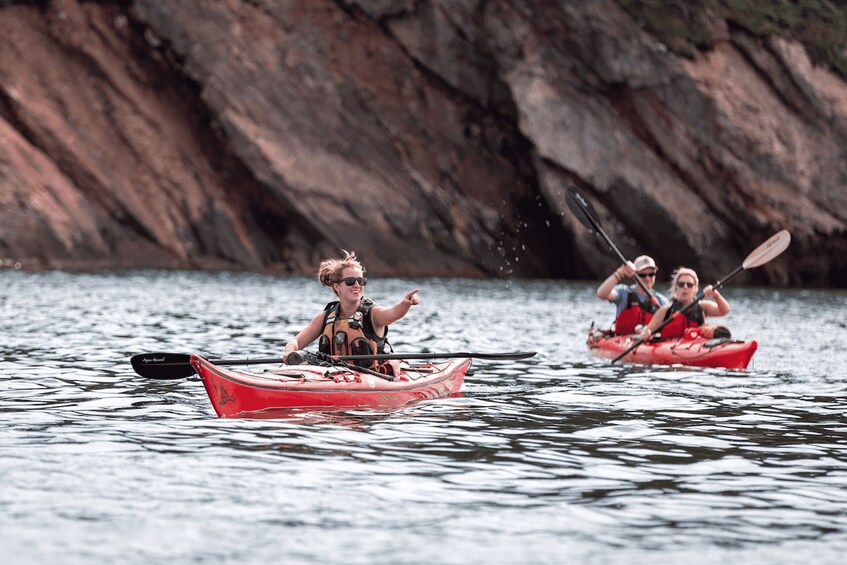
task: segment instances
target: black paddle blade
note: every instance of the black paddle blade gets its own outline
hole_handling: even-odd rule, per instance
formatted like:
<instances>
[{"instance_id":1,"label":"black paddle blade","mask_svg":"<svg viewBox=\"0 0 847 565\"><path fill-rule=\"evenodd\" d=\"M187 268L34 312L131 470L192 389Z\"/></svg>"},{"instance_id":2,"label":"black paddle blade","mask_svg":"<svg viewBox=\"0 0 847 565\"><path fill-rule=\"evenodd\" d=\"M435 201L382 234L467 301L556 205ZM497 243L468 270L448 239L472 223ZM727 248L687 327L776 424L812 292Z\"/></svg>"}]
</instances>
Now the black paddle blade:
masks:
<instances>
[{"instance_id":1,"label":"black paddle blade","mask_svg":"<svg viewBox=\"0 0 847 565\"><path fill-rule=\"evenodd\" d=\"M576 218L592 233L597 233L600 225L599 218L596 211L591 203L574 187L570 186L567 190L567 196L566 200L569 208Z\"/></svg>"},{"instance_id":2,"label":"black paddle blade","mask_svg":"<svg viewBox=\"0 0 847 565\"><path fill-rule=\"evenodd\" d=\"M131 359L132 366L136 373L147 378L165 380L170 380L184 378L191 376L195 373L194 369L190 363L190 355L186 354L170 353L146 353L133 356Z\"/></svg>"}]
</instances>

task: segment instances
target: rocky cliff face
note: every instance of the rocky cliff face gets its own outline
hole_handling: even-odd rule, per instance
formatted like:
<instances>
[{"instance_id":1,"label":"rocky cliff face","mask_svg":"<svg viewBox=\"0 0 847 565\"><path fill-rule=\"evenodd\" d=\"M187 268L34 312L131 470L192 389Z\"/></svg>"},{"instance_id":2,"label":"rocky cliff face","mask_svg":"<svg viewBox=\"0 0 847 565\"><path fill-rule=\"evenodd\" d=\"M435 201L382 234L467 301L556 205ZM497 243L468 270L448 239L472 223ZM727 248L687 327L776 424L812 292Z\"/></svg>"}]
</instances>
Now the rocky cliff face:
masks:
<instances>
[{"instance_id":1,"label":"rocky cliff face","mask_svg":"<svg viewBox=\"0 0 847 565\"><path fill-rule=\"evenodd\" d=\"M830 71L812 64L802 45L779 37L759 39L714 18L712 48L687 60L671 53L614 1L470 0L222 0L218 2L53 0L34 4L2 3L0 9L0 261L30 268L235 268L312 272L320 259L342 248L356 250L373 273L419 275L602 277L617 262L567 211L564 188L572 182L593 201L610 236L627 256L650 252L666 273L679 264L693 266L709 281L731 271L758 244L782 227L792 231L793 244L782 258L749 274L746 281L847 287L847 84Z\"/></svg>"}]
</instances>

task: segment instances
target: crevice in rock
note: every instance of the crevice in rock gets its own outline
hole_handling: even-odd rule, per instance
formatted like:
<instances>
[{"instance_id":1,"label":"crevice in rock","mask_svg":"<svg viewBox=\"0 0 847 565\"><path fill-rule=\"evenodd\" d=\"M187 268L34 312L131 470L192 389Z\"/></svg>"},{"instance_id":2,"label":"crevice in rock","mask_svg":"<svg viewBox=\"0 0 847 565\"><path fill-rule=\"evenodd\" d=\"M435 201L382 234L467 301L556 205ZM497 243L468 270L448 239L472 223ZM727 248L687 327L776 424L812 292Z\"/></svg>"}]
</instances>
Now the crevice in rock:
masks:
<instances>
[{"instance_id":1,"label":"crevice in rock","mask_svg":"<svg viewBox=\"0 0 847 565\"><path fill-rule=\"evenodd\" d=\"M183 109L182 113L196 139L203 141L199 143L205 158L205 164L212 170L220 185L225 188L226 203L238 213L257 252L257 256L251 259L244 254L225 250L234 243L220 245L213 242L220 238L220 233L192 223L191 231L203 251L228 259L242 267L257 268L277 265L285 261L287 250L284 242L296 233L307 239L322 240L323 235L286 205L280 191L258 180L248 166L228 148L229 142L221 128L217 127L215 115L202 98L202 85L184 73L185 58L174 51L166 40L160 40L160 45L154 47L144 38L149 28L133 17L128 9L124 14L132 30L129 39L135 61L147 79Z\"/></svg>"},{"instance_id":2,"label":"crevice in rock","mask_svg":"<svg viewBox=\"0 0 847 565\"><path fill-rule=\"evenodd\" d=\"M488 150L512 163L516 174L515 183L522 188L511 192L512 198L511 204L516 217L501 223L502 234L491 233L491 237L506 249L533 249L524 255L531 265L520 267L522 275L560 277L569 275L571 270L561 258L560 243L570 237L544 199L540 197L539 181L533 163L534 145L520 133L517 123L518 111L508 87L498 77L496 61L484 44L468 40L479 56L479 62L487 62L487 67L480 72L487 77L491 103L486 104L465 92L456 88L411 53L392 33L387 17L373 19L359 7L341 0L334 1L350 18L366 21L380 29L384 36L403 53L413 66L429 84L454 103L463 112L465 131L478 131L479 142ZM466 257L484 270L496 275L501 275L502 262L496 261L496 265ZM484 18L484 7L477 10L477 17ZM396 13L395 17L411 13L405 9ZM412 12L418 9L417 1ZM459 190L458 185L450 185Z\"/></svg>"},{"instance_id":3,"label":"crevice in rock","mask_svg":"<svg viewBox=\"0 0 847 565\"><path fill-rule=\"evenodd\" d=\"M809 113L807 109L816 107L815 101L810 100L802 88L796 82L791 73L786 70L781 57L774 51L772 47L751 34L743 27L736 24L731 20L727 22L730 32L731 43L737 51L761 80L766 84L774 95L783 105L804 122L808 122ZM784 82L782 89L775 81L775 77L765 69L752 51L757 45L774 65L775 69L780 73L779 79Z\"/></svg>"},{"instance_id":4,"label":"crevice in rock","mask_svg":"<svg viewBox=\"0 0 847 565\"><path fill-rule=\"evenodd\" d=\"M664 164L682 184L699 197L710 208L710 212L722 222L728 224L732 223L732 218L715 206L709 204L709 199L705 197L705 191L693 176L668 157L658 140L654 137L649 128L644 122L633 98L633 90L626 84L609 85L606 92L606 96L611 106L622 121L628 124L628 130ZM723 178L725 187L731 186L736 189L733 193L743 194L730 173L716 160L712 158L708 147L698 147L698 152L701 156L700 163L703 173L711 178L718 176Z\"/></svg>"}]
</instances>

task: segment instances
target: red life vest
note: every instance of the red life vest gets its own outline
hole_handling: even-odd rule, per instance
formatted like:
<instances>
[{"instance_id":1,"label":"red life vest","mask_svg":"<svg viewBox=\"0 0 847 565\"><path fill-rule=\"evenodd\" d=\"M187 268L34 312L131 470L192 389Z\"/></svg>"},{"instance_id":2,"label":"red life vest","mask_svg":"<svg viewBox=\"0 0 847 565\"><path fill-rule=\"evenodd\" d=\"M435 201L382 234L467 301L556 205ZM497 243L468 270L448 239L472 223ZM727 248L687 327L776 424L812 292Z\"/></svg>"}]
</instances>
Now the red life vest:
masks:
<instances>
[{"instance_id":1,"label":"red life vest","mask_svg":"<svg viewBox=\"0 0 847 565\"><path fill-rule=\"evenodd\" d=\"M704 324L705 318L701 306L699 302L684 312L679 312L684 307L674 299L665 314L664 320L672 320L660 330L662 338L682 338L686 333L689 328L698 328Z\"/></svg>"},{"instance_id":2,"label":"red life vest","mask_svg":"<svg viewBox=\"0 0 847 565\"><path fill-rule=\"evenodd\" d=\"M362 297L354 316L348 319L339 318L341 302L337 301L326 304L322 334L319 339L318 349L322 353L335 356L344 355L370 355L383 353L387 340L388 326L382 337L376 335L371 318L371 313L374 303L370 298ZM377 364L377 360L363 360L354 362L357 366L369 368Z\"/></svg>"},{"instance_id":3,"label":"red life vest","mask_svg":"<svg viewBox=\"0 0 847 565\"><path fill-rule=\"evenodd\" d=\"M615 320L615 333L618 335L627 335L635 333L637 325L646 326L656 311L660 306L652 304L648 296L646 302L642 302L636 293L634 286L630 286L627 290L627 300L624 308Z\"/></svg>"}]
</instances>

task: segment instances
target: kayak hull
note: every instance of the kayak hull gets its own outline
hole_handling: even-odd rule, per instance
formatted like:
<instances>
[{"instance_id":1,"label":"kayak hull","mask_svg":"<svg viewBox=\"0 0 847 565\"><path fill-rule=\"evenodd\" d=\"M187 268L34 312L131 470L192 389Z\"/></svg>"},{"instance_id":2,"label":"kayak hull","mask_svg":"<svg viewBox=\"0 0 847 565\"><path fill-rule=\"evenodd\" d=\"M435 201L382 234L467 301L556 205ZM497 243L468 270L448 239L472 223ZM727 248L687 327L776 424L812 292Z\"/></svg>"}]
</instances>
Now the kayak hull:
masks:
<instances>
[{"instance_id":1,"label":"kayak hull","mask_svg":"<svg viewBox=\"0 0 847 565\"><path fill-rule=\"evenodd\" d=\"M708 339L689 335L679 339L660 340L641 344L633 351L621 359L625 362L643 364L657 364L668 365L679 364L693 366L738 369L746 369L759 344L754 340L742 341L727 339ZM586 344L595 356L613 359L625 351L636 342L629 336L620 336L608 335L595 331L590 333Z\"/></svg>"},{"instance_id":2,"label":"kayak hull","mask_svg":"<svg viewBox=\"0 0 847 565\"><path fill-rule=\"evenodd\" d=\"M470 359L455 359L444 362L401 367L400 374L392 381L367 373L343 367L329 367L306 365L288 366L278 370L256 373L231 370L217 365L198 355L191 355L191 364L201 379L218 417L261 417L263 413L294 408L317 408L321 409L398 407L416 401L444 397L458 393L471 363Z\"/></svg>"}]
</instances>

